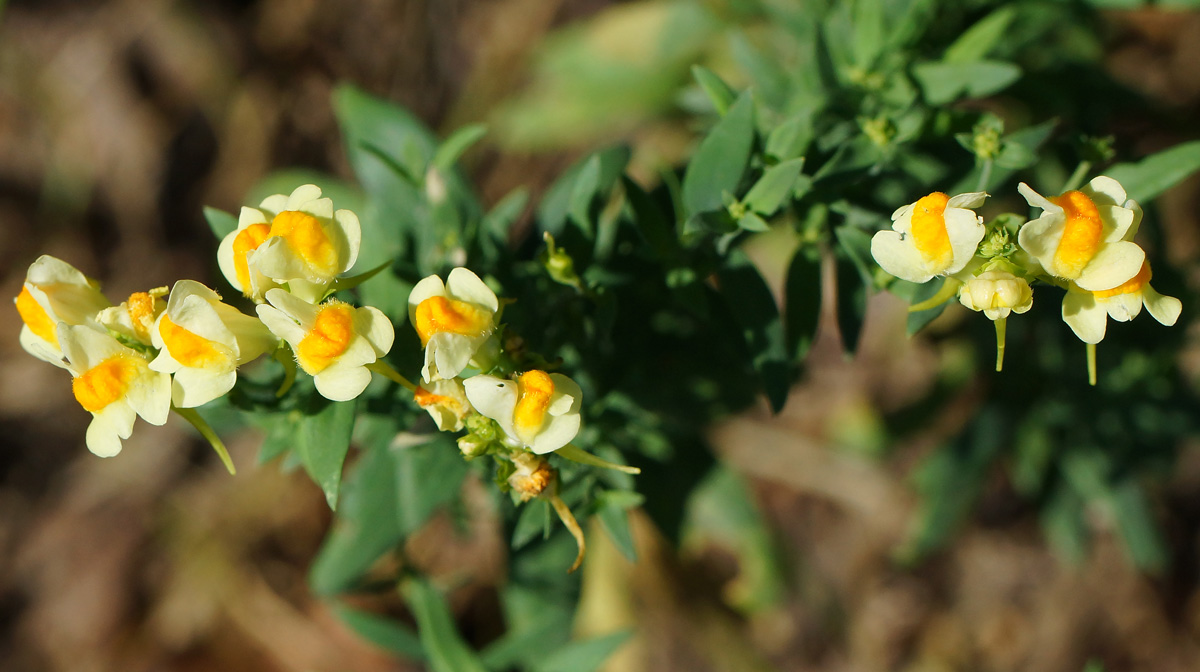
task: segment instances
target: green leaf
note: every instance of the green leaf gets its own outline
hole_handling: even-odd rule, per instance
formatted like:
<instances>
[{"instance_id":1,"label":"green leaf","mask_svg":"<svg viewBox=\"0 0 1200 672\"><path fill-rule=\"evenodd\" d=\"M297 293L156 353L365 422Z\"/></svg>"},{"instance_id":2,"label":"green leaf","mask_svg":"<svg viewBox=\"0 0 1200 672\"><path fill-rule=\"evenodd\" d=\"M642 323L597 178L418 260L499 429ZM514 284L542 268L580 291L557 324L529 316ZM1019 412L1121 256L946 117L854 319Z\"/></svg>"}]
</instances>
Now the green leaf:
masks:
<instances>
[{"instance_id":1,"label":"green leaf","mask_svg":"<svg viewBox=\"0 0 1200 672\"><path fill-rule=\"evenodd\" d=\"M487 672L475 653L462 638L445 600L439 591L423 579L414 577L407 580L401 585L401 592L410 608L417 623L419 636L433 672Z\"/></svg>"},{"instance_id":2,"label":"green leaf","mask_svg":"<svg viewBox=\"0 0 1200 672\"><path fill-rule=\"evenodd\" d=\"M509 631L483 649L479 654L481 662L490 670L505 670L513 668L526 667L532 662L543 659L542 649L560 637L565 638L567 633L562 633L563 624L561 616L552 611L540 613L537 620L521 628Z\"/></svg>"},{"instance_id":3,"label":"green leaf","mask_svg":"<svg viewBox=\"0 0 1200 672\"><path fill-rule=\"evenodd\" d=\"M1144 571L1154 573L1161 572L1169 563L1169 551L1144 490L1135 480L1127 478L1112 487L1110 499L1115 520L1128 552L1135 566Z\"/></svg>"},{"instance_id":4,"label":"green leaf","mask_svg":"<svg viewBox=\"0 0 1200 672\"><path fill-rule=\"evenodd\" d=\"M537 218L540 229L558 238L561 234L574 205L583 197L591 198L600 193L607 193L621 175L631 156L631 149L627 146L622 145L601 150L582 158L574 164L547 190L538 209ZM588 178L590 189L587 194L580 193L576 187L586 168L593 158L597 161L598 171L594 172L595 179Z\"/></svg>"},{"instance_id":5,"label":"green leaf","mask_svg":"<svg viewBox=\"0 0 1200 672\"><path fill-rule=\"evenodd\" d=\"M389 652L414 661L424 661L426 656L420 640L410 628L396 621L368 612L355 609L339 603L334 608L338 618L364 639Z\"/></svg>"},{"instance_id":6,"label":"green leaf","mask_svg":"<svg viewBox=\"0 0 1200 672\"><path fill-rule=\"evenodd\" d=\"M473 124L458 129L440 145L433 157L431 164L442 172L446 172L452 169L460 157L473 145L487 133L487 127L482 124Z\"/></svg>"},{"instance_id":7,"label":"green leaf","mask_svg":"<svg viewBox=\"0 0 1200 672\"><path fill-rule=\"evenodd\" d=\"M611 490L598 493L595 503L596 514L609 537L621 553L631 562L637 562L637 555L629 525L627 512L631 508L641 505L644 499L640 494L630 491Z\"/></svg>"},{"instance_id":8,"label":"green leaf","mask_svg":"<svg viewBox=\"0 0 1200 672\"><path fill-rule=\"evenodd\" d=\"M1041 526L1053 549L1068 562L1078 566L1086 559L1089 535L1085 517L1084 500L1066 483L1060 481L1042 506L1039 515Z\"/></svg>"},{"instance_id":9,"label":"green leaf","mask_svg":"<svg viewBox=\"0 0 1200 672\"><path fill-rule=\"evenodd\" d=\"M880 0L856 0L852 6L853 46L854 62L858 67L868 71L873 69L881 51L886 46L884 20L884 8Z\"/></svg>"},{"instance_id":10,"label":"green leaf","mask_svg":"<svg viewBox=\"0 0 1200 672\"><path fill-rule=\"evenodd\" d=\"M622 180L626 197L635 217L637 228L659 262L665 264L672 264L681 258L682 252L671 221L664 215L659 207L639 185L625 175Z\"/></svg>"},{"instance_id":11,"label":"green leaf","mask_svg":"<svg viewBox=\"0 0 1200 672\"><path fill-rule=\"evenodd\" d=\"M356 401L329 402L318 413L303 416L296 429L295 450L309 475L321 488L331 509L336 509L342 469L351 439L356 413Z\"/></svg>"},{"instance_id":12,"label":"green leaf","mask_svg":"<svg viewBox=\"0 0 1200 672\"><path fill-rule=\"evenodd\" d=\"M401 532L406 536L416 531L441 507L457 498L462 482L469 470L469 466L462 458L454 443L439 433L422 444L394 448L397 490L397 513Z\"/></svg>"},{"instance_id":13,"label":"green leaf","mask_svg":"<svg viewBox=\"0 0 1200 672\"><path fill-rule=\"evenodd\" d=\"M692 74L711 101L718 114L724 116L737 97L736 92L732 89L718 76L703 66L692 65Z\"/></svg>"},{"instance_id":14,"label":"green leaf","mask_svg":"<svg viewBox=\"0 0 1200 672\"><path fill-rule=\"evenodd\" d=\"M632 636L632 631L626 630L582 641L572 641L559 649L550 653L543 659L537 662L533 668L533 672L592 672L597 669L619 648Z\"/></svg>"},{"instance_id":15,"label":"green leaf","mask_svg":"<svg viewBox=\"0 0 1200 672\"><path fill-rule=\"evenodd\" d=\"M821 259L816 250L802 247L795 252L789 265L785 282L785 325L787 350L796 362L805 358L816 336L821 310L822 286Z\"/></svg>"},{"instance_id":16,"label":"green leaf","mask_svg":"<svg viewBox=\"0 0 1200 672\"><path fill-rule=\"evenodd\" d=\"M976 23L960 35L945 51L943 57L943 63L968 63L982 61L993 48L1005 38L1009 27L1016 15L1017 8L1010 6L1001 6Z\"/></svg>"},{"instance_id":17,"label":"green leaf","mask_svg":"<svg viewBox=\"0 0 1200 672\"><path fill-rule=\"evenodd\" d=\"M206 206L203 210L204 217L218 241L222 240L229 234L237 229L238 221L238 217L219 209Z\"/></svg>"},{"instance_id":18,"label":"green leaf","mask_svg":"<svg viewBox=\"0 0 1200 672\"><path fill-rule=\"evenodd\" d=\"M773 295L758 269L741 249L730 250L725 266L717 271L720 292L742 333L754 369L759 376L762 388L775 412L779 412L785 404L790 386L790 358L787 351L782 320Z\"/></svg>"},{"instance_id":19,"label":"green leaf","mask_svg":"<svg viewBox=\"0 0 1200 672\"><path fill-rule=\"evenodd\" d=\"M807 149L813 138L813 115L809 113L803 113L790 118L774 128L768 135L764 152L769 156L781 162L801 156Z\"/></svg>"},{"instance_id":20,"label":"green leaf","mask_svg":"<svg viewBox=\"0 0 1200 672\"><path fill-rule=\"evenodd\" d=\"M738 228L744 231L759 233L769 231L771 227L763 219L753 212L748 212L737 221Z\"/></svg>"},{"instance_id":21,"label":"green leaf","mask_svg":"<svg viewBox=\"0 0 1200 672\"><path fill-rule=\"evenodd\" d=\"M511 541L511 548L517 550L524 546L540 535L544 538L549 534L551 524L549 502L543 499L540 499L523 504L522 508L514 528Z\"/></svg>"},{"instance_id":22,"label":"green leaf","mask_svg":"<svg viewBox=\"0 0 1200 672\"><path fill-rule=\"evenodd\" d=\"M1149 156L1135 163L1125 163L1114 165L1104 173L1121 183L1126 190L1129 197L1140 202L1148 202L1200 169L1200 141L1191 141Z\"/></svg>"},{"instance_id":23,"label":"green leaf","mask_svg":"<svg viewBox=\"0 0 1200 672\"><path fill-rule=\"evenodd\" d=\"M919 64L913 67L913 75L922 89L927 102L932 105L939 105L951 102L962 97L977 98L997 93L1018 80L1023 72L1019 67L1011 63L995 61L975 61L968 63L942 63L936 62Z\"/></svg>"},{"instance_id":24,"label":"green leaf","mask_svg":"<svg viewBox=\"0 0 1200 672\"><path fill-rule=\"evenodd\" d=\"M765 217L770 217L790 198L804 165L804 157L782 162L767 169L759 180L749 191L743 201L746 206Z\"/></svg>"},{"instance_id":25,"label":"green leaf","mask_svg":"<svg viewBox=\"0 0 1200 672\"><path fill-rule=\"evenodd\" d=\"M481 229L495 241L503 243L507 240L509 231L524 210L529 200L529 191L522 187L518 187L501 199L484 218Z\"/></svg>"},{"instance_id":26,"label":"green leaf","mask_svg":"<svg viewBox=\"0 0 1200 672\"><path fill-rule=\"evenodd\" d=\"M711 130L698 147L687 168L682 185L682 196L686 217L723 208L722 193L736 194L750 158L754 142L754 105L752 97L747 92L740 95L728 112Z\"/></svg>"}]
</instances>

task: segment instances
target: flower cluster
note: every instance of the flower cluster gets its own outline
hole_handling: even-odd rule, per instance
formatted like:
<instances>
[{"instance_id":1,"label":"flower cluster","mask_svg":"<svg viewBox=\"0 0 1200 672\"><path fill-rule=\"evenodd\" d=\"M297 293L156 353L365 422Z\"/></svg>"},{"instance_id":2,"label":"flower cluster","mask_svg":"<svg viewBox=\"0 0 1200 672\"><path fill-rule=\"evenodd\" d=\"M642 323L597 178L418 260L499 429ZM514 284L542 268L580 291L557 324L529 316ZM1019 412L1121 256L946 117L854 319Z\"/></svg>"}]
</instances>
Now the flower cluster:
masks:
<instances>
[{"instance_id":1,"label":"flower cluster","mask_svg":"<svg viewBox=\"0 0 1200 672\"><path fill-rule=\"evenodd\" d=\"M240 366L282 347L291 347L302 369L314 376L318 392L333 400L352 399L364 390L371 376L367 369L390 349L394 334L391 322L376 308L354 308L335 300L325 301L339 275L354 266L360 238L357 216L346 210L333 211L331 202L313 184L297 188L290 196L277 195L264 200L259 208L243 208L238 229L223 240L217 256L228 282L258 304L256 317L225 303L217 292L193 280L178 280L170 290L164 287L136 293L114 307L94 282L67 262L45 255L30 265L23 288L14 303L23 322L20 343L33 356L68 370L74 378L73 392L80 405L94 416L86 436L87 447L98 456L117 455L137 416L152 424L163 425L172 409L193 423L208 437L215 437L193 409L227 394L234 387ZM214 438L214 447L232 470L225 448Z\"/></svg>"},{"instance_id":2,"label":"flower cluster","mask_svg":"<svg viewBox=\"0 0 1200 672\"><path fill-rule=\"evenodd\" d=\"M1003 364L1005 318L1028 311L1033 301L1032 282L1039 281L1066 289L1061 312L1064 321L1094 354L1094 346L1104 338L1108 318L1129 322L1145 308L1158 322L1171 327L1177 320L1182 310L1180 300L1162 295L1150 288L1151 270L1144 251L1133 241L1142 217L1142 210L1115 179L1100 175L1078 190L1069 190L1059 196L1045 197L1022 182L1017 189L1032 207L1041 209L1041 215L1015 229L1016 246L1012 244L1014 215L1004 215L987 224L971 210L982 205L988 194L972 193L950 197L936 192L894 212L892 230L877 232L872 241L872 256L886 272L910 282L923 283L937 276L947 276L943 292L913 309L935 305L956 293L963 306L983 313L996 324L998 344L997 371ZM1094 359L1089 356L1090 380L1095 384Z\"/></svg>"}]
</instances>

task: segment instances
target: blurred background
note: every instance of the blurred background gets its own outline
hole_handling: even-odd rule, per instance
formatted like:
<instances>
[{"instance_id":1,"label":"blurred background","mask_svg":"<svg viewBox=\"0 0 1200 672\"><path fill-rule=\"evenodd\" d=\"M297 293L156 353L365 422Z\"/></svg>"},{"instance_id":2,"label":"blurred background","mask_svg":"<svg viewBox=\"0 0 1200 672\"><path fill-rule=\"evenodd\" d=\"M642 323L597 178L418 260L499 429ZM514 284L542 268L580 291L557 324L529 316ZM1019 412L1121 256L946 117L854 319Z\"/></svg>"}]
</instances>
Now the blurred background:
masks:
<instances>
[{"instance_id":1,"label":"blurred background","mask_svg":"<svg viewBox=\"0 0 1200 672\"><path fill-rule=\"evenodd\" d=\"M205 204L235 212L252 186L281 167L350 175L329 96L336 83L349 82L407 107L443 136L464 123L486 122L493 132L466 156L466 169L488 207L521 184L537 195L578 155L612 141L634 145L633 173L647 177L687 156L697 131L674 94L617 100L607 109L573 105L570 86L556 86L541 57L579 39L635 65L643 61L664 4L599 0L107 0L9 0L0 16L0 295L17 296L28 264L43 252L65 259L99 281L113 300L188 276L216 286L215 242L201 214ZM710 512L729 527L723 546L717 534L673 552L644 518L634 527L642 560L631 566L596 533L584 573L584 599L576 629L586 635L634 626L638 635L610 662L610 670L1080 670L1088 659L1102 661L1106 670L1196 670L1200 662L1200 451L1193 439L1153 503L1170 545L1171 564L1154 576L1135 570L1102 514L1091 519L1096 541L1079 564L1065 563L1048 548L1031 507L999 476L986 483L979 506L949 547L914 565L895 562L918 505L911 488L912 465L933 443L961 428L971 403L947 406L940 424L880 459L880 414L919 398L954 349L922 339L904 340L905 303L884 294L873 298L859 355L847 362L833 332L818 338L805 379L779 417L762 410L719 423L712 432L719 456L749 485L765 524L752 528L735 512ZM259 435L225 436L240 472L232 479L191 428L175 420L160 428L140 423L119 457L104 461L87 453L83 439L89 416L73 401L66 374L25 354L16 341L21 321L10 309L0 333L0 670L416 670L359 639L306 590L306 572L331 518L320 492L303 473L254 464ZM1200 134L1200 13L1149 8L1104 12L1102 61L1110 74L1190 126L1117 128L1138 156ZM430 566L472 566L472 581L451 596L463 632L477 646L496 636L494 585L503 579L505 544L483 510L465 532L441 518L411 542ZM1161 198L1157 213L1168 261L1179 269L1192 265L1200 248L1200 182L1193 178ZM680 86L710 27L698 23L695 31L672 38L661 92ZM778 552L771 569L747 564L727 548L750 533L768 535ZM1192 347L1180 363L1190 371L1200 364Z\"/></svg>"}]
</instances>

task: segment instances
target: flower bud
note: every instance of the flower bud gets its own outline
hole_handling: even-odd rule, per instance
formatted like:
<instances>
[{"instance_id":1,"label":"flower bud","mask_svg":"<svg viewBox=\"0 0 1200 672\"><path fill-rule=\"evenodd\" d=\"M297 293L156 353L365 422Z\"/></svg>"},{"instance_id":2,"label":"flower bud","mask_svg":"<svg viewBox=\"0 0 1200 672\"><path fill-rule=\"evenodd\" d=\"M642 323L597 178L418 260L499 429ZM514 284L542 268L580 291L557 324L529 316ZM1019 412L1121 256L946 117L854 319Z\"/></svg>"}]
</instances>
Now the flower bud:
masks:
<instances>
[{"instance_id":1,"label":"flower bud","mask_svg":"<svg viewBox=\"0 0 1200 672\"><path fill-rule=\"evenodd\" d=\"M989 270L967 281L960 294L960 303L971 310L984 312L988 318L994 320L1007 318L1010 313L1024 313L1032 307L1032 290L1025 279L1003 270Z\"/></svg>"}]
</instances>

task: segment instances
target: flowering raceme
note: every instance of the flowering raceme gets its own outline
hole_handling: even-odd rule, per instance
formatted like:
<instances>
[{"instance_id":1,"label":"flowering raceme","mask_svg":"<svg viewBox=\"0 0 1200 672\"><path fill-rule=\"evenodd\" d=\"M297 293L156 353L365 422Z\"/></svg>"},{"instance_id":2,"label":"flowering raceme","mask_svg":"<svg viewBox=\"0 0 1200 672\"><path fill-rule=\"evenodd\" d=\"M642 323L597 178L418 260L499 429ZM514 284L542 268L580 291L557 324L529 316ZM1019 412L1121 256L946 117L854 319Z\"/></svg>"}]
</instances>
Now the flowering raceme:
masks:
<instances>
[{"instance_id":1,"label":"flowering raceme","mask_svg":"<svg viewBox=\"0 0 1200 672\"><path fill-rule=\"evenodd\" d=\"M277 342L272 333L258 319L245 315L222 301L216 292L193 280L180 280L172 287L166 308L158 317L150 334L158 355L149 365L154 370L172 374L172 402L180 408L196 407L226 394L236 384L236 368L273 349Z\"/></svg>"},{"instance_id":2,"label":"flowering raceme","mask_svg":"<svg viewBox=\"0 0 1200 672\"><path fill-rule=\"evenodd\" d=\"M463 381L467 398L479 413L496 421L504 432L508 443L529 448L533 453L542 454L552 452L568 444L579 431L582 393L578 385L566 375L551 374L538 370L531 370L521 374L515 381L484 375L474 376Z\"/></svg>"},{"instance_id":3,"label":"flowering raceme","mask_svg":"<svg viewBox=\"0 0 1200 672\"><path fill-rule=\"evenodd\" d=\"M239 216L238 228L223 238L218 250L218 263L227 280L246 296L261 304L268 289L286 285L290 292L312 303L320 301L336 277L351 268L357 260L361 241L361 231L358 217L349 210L333 210L331 198L322 198L322 191L314 185L302 185L289 195L277 194L264 199L258 208L243 207Z\"/></svg>"},{"instance_id":4,"label":"flowering raceme","mask_svg":"<svg viewBox=\"0 0 1200 672\"><path fill-rule=\"evenodd\" d=\"M355 398L364 391L372 377L367 367L391 350L395 330L385 314L373 307L358 308L334 299L316 306L279 288L268 291L265 297L269 303L256 306L260 319L275 335L290 343L301 369L313 376L318 393L333 401L343 401Z\"/></svg>"},{"instance_id":5,"label":"flowering raceme","mask_svg":"<svg viewBox=\"0 0 1200 672\"><path fill-rule=\"evenodd\" d=\"M962 270L972 259L985 231L982 220L971 210L982 205L988 194L981 192L965 193L950 197L940 192L934 192L909 205L897 209L892 216L892 231L878 231L872 239L871 251L874 258L885 271L899 278L916 283L924 283L936 276L953 274Z\"/></svg>"},{"instance_id":6,"label":"flowering raceme","mask_svg":"<svg viewBox=\"0 0 1200 672\"><path fill-rule=\"evenodd\" d=\"M76 401L94 416L86 434L86 442L90 451L101 457L113 456L120 452L123 439L130 437L136 415L155 425L164 425L171 407L171 384L169 375L150 369L147 360L138 352L123 345L110 335L93 327L58 323L57 334L73 378L73 391Z\"/></svg>"},{"instance_id":7,"label":"flowering raceme","mask_svg":"<svg viewBox=\"0 0 1200 672\"><path fill-rule=\"evenodd\" d=\"M56 330L59 323L71 325L96 325L97 312L111 305L94 282L73 266L50 255L43 255L33 262L27 272L26 280L14 303L23 322L19 343L28 353L42 360L66 369L64 355Z\"/></svg>"},{"instance_id":8,"label":"flowering raceme","mask_svg":"<svg viewBox=\"0 0 1200 672\"><path fill-rule=\"evenodd\" d=\"M476 275L468 269L459 267L452 270L445 283L436 275L427 276L415 285L408 300L409 317L425 349L425 356L422 377L426 382L452 378L460 374L494 330L499 301L494 292Z\"/></svg>"}]
</instances>

